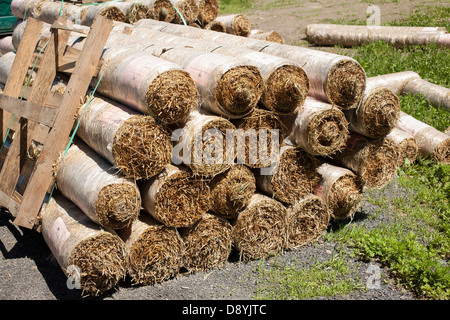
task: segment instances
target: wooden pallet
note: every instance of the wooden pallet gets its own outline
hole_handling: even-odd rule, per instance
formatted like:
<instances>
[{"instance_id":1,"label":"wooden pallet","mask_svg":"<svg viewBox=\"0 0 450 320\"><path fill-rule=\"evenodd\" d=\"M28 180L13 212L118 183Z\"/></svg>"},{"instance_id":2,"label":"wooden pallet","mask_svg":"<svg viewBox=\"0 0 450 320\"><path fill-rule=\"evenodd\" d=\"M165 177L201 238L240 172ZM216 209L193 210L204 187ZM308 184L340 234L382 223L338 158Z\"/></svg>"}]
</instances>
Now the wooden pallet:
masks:
<instances>
[{"instance_id":1,"label":"wooden pallet","mask_svg":"<svg viewBox=\"0 0 450 320\"><path fill-rule=\"evenodd\" d=\"M4 159L0 171L0 207L4 207L15 217L14 223L19 226L39 230L39 213L43 203L54 182L52 170L55 163L68 144L76 113L81 100L85 96L92 78L96 76L102 51L113 25L111 21L100 16L95 19L87 36L83 49L78 52L68 49L67 42L71 32L75 30L66 19L61 17L52 25L52 33L37 67L36 76L31 87L24 90L24 80L30 67L36 60L36 45L39 41L43 22L29 18L15 58L14 63L3 92L0 96L0 144L4 141L8 128L11 128L8 137L11 142L8 147L4 147L0 159ZM57 73L60 69L71 74L64 94L51 93L50 89ZM33 145L40 144L42 149L34 161L27 156L33 141ZM28 181L24 187L23 180Z\"/></svg>"}]
</instances>

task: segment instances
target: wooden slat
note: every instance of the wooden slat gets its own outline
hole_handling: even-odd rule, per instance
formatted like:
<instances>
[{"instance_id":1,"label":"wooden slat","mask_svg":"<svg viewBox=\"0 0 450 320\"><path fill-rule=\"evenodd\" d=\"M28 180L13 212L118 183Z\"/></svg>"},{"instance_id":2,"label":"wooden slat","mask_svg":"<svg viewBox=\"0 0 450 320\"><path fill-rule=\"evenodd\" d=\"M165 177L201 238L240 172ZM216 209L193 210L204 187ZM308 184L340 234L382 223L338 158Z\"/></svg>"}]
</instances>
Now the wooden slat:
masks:
<instances>
[{"instance_id":1,"label":"wooden slat","mask_svg":"<svg viewBox=\"0 0 450 320\"><path fill-rule=\"evenodd\" d=\"M44 106L28 101L16 99L5 95L0 95L0 108L11 113L15 114L19 114L23 117L41 124L51 127L54 123L57 112L57 109L54 107Z\"/></svg>"},{"instance_id":2,"label":"wooden slat","mask_svg":"<svg viewBox=\"0 0 450 320\"><path fill-rule=\"evenodd\" d=\"M0 205L8 209L9 212L15 217L16 217L19 211L20 205L14 200L9 196L0 190Z\"/></svg>"},{"instance_id":3,"label":"wooden slat","mask_svg":"<svg viewBox=\"0 0 450 320\"><path fill-rule=\"evenodd\" d=\"M42 29L43 22L29 17L27 21L22 40L19 45L11 71L4 89L3 94L16 98L20 97L23 89L23 82L25 78L37 43ZM1 129L0 131L1 141L3 141L7 130L11 122L13 115L9 113L3 115L3 111L0 111L2 118L0 123Z\"/></svg>"},{"instance_id":4,"label":"wooden slat","mask_svg":"<svg viewBox=\"0 0 450 320\"><path fill-rule=\"evenodd\" d=\"M28 136L32 136L35 131L36 123L30 122L25 118L16 115L13 122L12 127L16 134L12 142L2 170L0 173L1 189L5 193L10 195L14 192L20 173L21 168L24 164L29 146L31 142ZM55 62L63 53L70 35L69 31L60 31L53 34L45 50L42 65L33 83L32 90L29 101L34 103L44 105L56 75L56 66ZM22 53L18 47L18 54ZM37 41L34 42L36 47ZM13 66L13 71L16 71Z\"/></svg>"},{"instance_id":5,"label":"wooden slat","mask_svg":"<svg viewBox=\"0 0 450 320\"><path fill-rule=\"evenodd\" d=\"M53 181L52 173L52 166L57 160L60 154L66 147L69 139L69 135L74 121L74 116L79 105L80 98L86 94L97 64L101 56L104 46L113 26L113 22L99 15L95 19L79 59L76 64L75 70L68 83L62 102L63 108L60 108L54 125L48 136L27 187L24 193L22 203L18 214L14 223L20 226L31 228L37 223L37 217L48 188Z\"/></svg>"}]
</instances>

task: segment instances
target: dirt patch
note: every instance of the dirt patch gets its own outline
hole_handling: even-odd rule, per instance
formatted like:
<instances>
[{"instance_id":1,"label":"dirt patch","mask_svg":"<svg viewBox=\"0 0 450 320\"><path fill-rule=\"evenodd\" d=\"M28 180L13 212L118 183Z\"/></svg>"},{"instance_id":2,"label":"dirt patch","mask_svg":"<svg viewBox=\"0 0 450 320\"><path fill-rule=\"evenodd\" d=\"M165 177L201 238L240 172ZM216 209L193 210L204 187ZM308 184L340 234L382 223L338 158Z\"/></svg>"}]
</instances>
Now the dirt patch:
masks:
<instances>
[{"instance_id":1,"label":"dirt patch","mask_svg":"<svg viewBox=\"0 0 450 320\"><path fill-rule=\"evenodd\" d=\"M373 11L367 10L371 6L378 6L380 9L380 19L382 23L400 19L409 16L419 7L425 5L439 6L449 2L443 1L419 0L400 0L396 1L382 0L367 1L361 0L339 0L329 1L277 0L255 0L251 10L246 13L252 24L252 28L256 29L267 30L272 29L280 33L287 44L298 45L305 45L305 32L307 24L318 23L337 23L337 21L342 23L355 19L364 21L373 15Z\"/></svg>"}]
</instances>

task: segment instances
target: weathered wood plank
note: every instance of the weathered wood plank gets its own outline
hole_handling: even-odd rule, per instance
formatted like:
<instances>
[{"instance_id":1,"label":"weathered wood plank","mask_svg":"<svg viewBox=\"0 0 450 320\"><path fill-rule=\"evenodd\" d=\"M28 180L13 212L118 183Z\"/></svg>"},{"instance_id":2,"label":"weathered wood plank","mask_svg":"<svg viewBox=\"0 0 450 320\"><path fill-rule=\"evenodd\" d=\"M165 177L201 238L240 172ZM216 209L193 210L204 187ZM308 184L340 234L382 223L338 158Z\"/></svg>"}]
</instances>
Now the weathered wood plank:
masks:
<instances>
[{"instance_id":1,"label":"weathered wood plank","mask_svg":"<svg viewBox=\"0 0 450 320\"><path fill-rule=\"evenodd\" d=\"M67 88L63 97L62 106L59 111L53 127L48 136L27 187L24 193L22 203L14 223L20 226L31 228L37 223L37 217L48 188L53 181L52 170L53 165L67 145L74 119L80 100L86 93L108 37L113 27L113 23L102 16L97 16L95 19L79 59L76 64L75 69L68 83Z\"/></svg>"}]
</instances>

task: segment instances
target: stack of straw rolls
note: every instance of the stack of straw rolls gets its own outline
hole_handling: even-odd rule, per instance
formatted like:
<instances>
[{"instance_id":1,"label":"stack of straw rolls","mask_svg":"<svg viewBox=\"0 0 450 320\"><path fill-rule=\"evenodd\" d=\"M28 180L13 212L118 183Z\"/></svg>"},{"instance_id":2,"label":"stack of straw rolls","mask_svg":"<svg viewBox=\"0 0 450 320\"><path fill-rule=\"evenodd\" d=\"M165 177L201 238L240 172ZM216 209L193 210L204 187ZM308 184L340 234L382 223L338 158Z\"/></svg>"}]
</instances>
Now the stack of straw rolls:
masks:
<instances>
[{"instance_id":1,"label":"stack of straw rolls","mask_svg":"<svg viewBox=\"0 0 450 320\"><path fill-rule=\"evenodd\" d=\"M264 82L264 89L260 101L266 108L279 114L289 114L304 103L309 89L309 81L307 75L300 65L291 60L278 57L260 52L255 51L245 47L225 46L187 37L182 37L144 28L130 28L126 26L128 25L115 23L115 31L118 32L122 29L127 28L130 35L145 39L150 43L167 44L168 48L184 46L192 47L198 50L231 56L257 68L261 74Z\"/></svg>"},{"instance_id":2,"label":"stack of straw rolls","mask_svg":"<svg viewBox=\"0 0 450 320\"><path fill-rule=\"evenodd\" d=\"M229 219L236 218L240 211L242 211L248 204L252 196L256 191L256 180L254 174L247 166L235 164L229 170L214 177L209 183L210 189L211 207L211 211L220 216Z\"/></svg>"},{"instance_id":3,"label":"stack of straw rolls","mask_svg":"<svg viewBox=\"0 0 450 320\"><path fill-rule=\"evenodd\" d=\"M141 199L139 190L133 180L126 179L114 173L109 163L81 141L75 139L73 144L69 147L66 154L62 156L55 166L56 186L65 197L73 202L94 222L106 228L115 229L120 229L132 223L138 216L141 206Z\"/></svg>"},{"instance_id":4,"label":"stack of straw rolls","mask_svg":"<svg viewBox=\"0 0 450 320\"><path fill-rule=\"evenodd\" d=\"M233 244L236 249L244 259L256 259L267 258L283 251L286 246L287 236L287 209L279 202L272 198L257 192L252 196L248 205L244 210L240 212L237 218L233 220Z\"/></svg>"},{"instance_id":5,"label":"stack of straw rolls","mask_svg":"<svg viewBox=\"0 0 450 320\"><path fill-rule=\"evenodd\" d=\"M134 284L146 285L150 285L163 282L177 275L180 269L183 265L183 258L185 254L185 246L178 232L175 228L166 226L159 223L148 215L142 214L129 227L116 231L124 242L128 257L129 262L127 272Z\"/></svg>"},{"instance_id":6,"label":"stack of straw rolls","mask_svg":"<svg viewBox=\"0 0 450 320\"><path fill-rule=\"evenodd\" d=\"M124 243L114 231L105 230L93 222L72 202L58 194L54 194L48 203L44 205L41 211L41 232L43 237L64 273L73 280L78 281L83 292L96 295L107 291L115 287L126 275L128 260Z\"/></svg>"},{"instance_id":7,"label":"stack of straw rolls","mask_svg":"<svg viewBox=\"0 0 450 320\"><path fill-rule=\"evenodd\" d=\"M232 226L228 220L211 213L206 213L200 220L190 227L181 229L180 231L186 250L183 266L190 272L203 271L211 269L215 267L221 267L228 258L232 249Z\"/></svg>"},{"instance_id":8,"label":"stack of straw rolls","mask_svg":"<svg viewBox=\"0 0 450 320\"><path fill-rule=\"evenodd\" d=\"M109 38L108 43L117 46L133 47L134 50L140 50L176 64L188 72L196 84L200 95L202 109L211 113L232 119L243 117L254 109L261 97L263 90L263 80L258 68L240 59L216 53L205 52L194 48L167 45L154 40L145 39L117 33L113 33Z\"/></svg>"},{"instance_id":9,"label":"stack of straw rolls","mask_svg":"<svg viewBox=\"0 0 450 320\"><path fill-rule=\"evenodd\" d=\"M169 164L161 173L151 179L140 182L139 187L142 199L142 205L146 213L151 215L154 219L163 224L170 227L189 227L202 218L202 216L210 209L210 193L208 184L203 179L195 177L190 170L181 166L174 166Z\"/></svg>"},{"instance_id":10,"label":"stack of straw rolls","mask_svg":"<svg viewBox=\"0 0 450 320\"><path fill-rule=\"evenodd\" d=\"M357 61L349 57L324 52L302 47L294 46L227 34L215 32L210 30L191 28L184 26L166 23L147 19L143 19L134 24L135 26L153 29L168 33L197 39L201 39L219 44L230 46L245 46L254 50L292 60L301 65L308 77L310 82L310 90L308 94L320 100L325 101L344 109L355 108L357 104L363 96L366 84L366 75L364 70Z\"/></svg>"}]
</instances>

